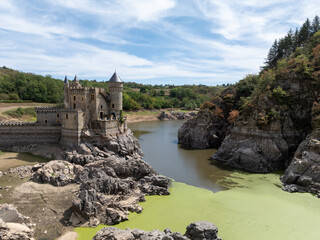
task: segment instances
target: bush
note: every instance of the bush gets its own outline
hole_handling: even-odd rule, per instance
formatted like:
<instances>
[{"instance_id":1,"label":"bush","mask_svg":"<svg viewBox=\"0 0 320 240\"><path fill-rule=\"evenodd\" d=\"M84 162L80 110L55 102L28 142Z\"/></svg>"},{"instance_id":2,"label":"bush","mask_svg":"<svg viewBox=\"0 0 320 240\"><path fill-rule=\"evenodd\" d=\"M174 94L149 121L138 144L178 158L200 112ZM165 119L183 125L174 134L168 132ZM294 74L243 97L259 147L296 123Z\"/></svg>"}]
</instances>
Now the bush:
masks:
<instances>
[{"instance_id":1,"label":"bush","mask_svg":"<svg viewBox=\"0 0 320 240\"><path fill-rule=\"evenodd\" d=\"M239 111L237 110L232 110L231 112L230 110L229 117L227 119L230 124L233 124L237 119L239 115Z\"/></svg>"},{"instance_id":2,"label":"bush","mask_svg":"<svg viewBox=\"0 0 320 240\"><path fill-rule=\"evenodd\" d=\"M279 86L278 87L278 88L273 89L272 94L273 99L279 104L285 104L289 102L287 102L288 100L289 94Z\"/></svg>"}]
</instances>

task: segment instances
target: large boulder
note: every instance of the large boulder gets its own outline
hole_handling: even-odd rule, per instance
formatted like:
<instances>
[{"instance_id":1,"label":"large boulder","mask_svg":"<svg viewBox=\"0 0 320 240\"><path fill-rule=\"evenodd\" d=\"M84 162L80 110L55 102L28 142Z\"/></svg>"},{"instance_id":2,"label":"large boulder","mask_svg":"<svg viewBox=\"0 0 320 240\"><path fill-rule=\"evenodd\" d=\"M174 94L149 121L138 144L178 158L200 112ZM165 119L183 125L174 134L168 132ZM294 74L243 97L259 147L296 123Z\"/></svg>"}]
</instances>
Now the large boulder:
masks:
<instances>
[{"instance_id":1,"label":"large boulder","mask_svg":"<svg viewBox=\"0 0 320 240\"><path fill-rule=\"evenodd\" d=\"M178 139L179 143L192 148L202 149L211 148L215 148L219 147L225 136L229 125L227 121L216 115L211 111L206 109L199 112L197 116L188 120L182 125L178 131Z\"/></svg>"},{"instance_id":2,"label":"large boulder","mask_svg":"<svg viewBox=\"0 0 320 240\"><path fill-rule=\"evenodd\" d=\"M55 186L64 186L69 184L78 182L77 175L78 177L78 173L82 171L83 167L79 165L72 164L66 161L62 160L55 160L45 164L44 164L34 172L31 178L34 181L40 183L48 183Z\"/></svg>"},{"instance_id":3,"label":"large boulder","mask_svg":"<svg viewBox=\"0 0 320 240\"><path fill-rule=\"evenodd\" d=\"M218 232L218 228L213 224L209 222L203 221L197 221L199 222L191 223L191 224L187 226L187 230L186 231L185 236L193 240L205 240L209 239L214 240L219 240L221 239L217 236Z\"/></svg>"}]
</instances>

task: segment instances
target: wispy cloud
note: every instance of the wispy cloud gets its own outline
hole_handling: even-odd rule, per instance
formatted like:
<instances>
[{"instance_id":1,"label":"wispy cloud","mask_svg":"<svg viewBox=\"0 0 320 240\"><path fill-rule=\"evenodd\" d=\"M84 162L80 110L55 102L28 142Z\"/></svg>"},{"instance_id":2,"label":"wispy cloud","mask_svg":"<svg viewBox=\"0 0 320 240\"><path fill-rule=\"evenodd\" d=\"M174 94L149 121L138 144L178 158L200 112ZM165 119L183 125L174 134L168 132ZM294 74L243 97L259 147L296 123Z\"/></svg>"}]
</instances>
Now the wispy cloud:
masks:
<instances>
[{"instance_id":1,"label":"wispy cloud","mask_svg":"<svg viewBox=\"0 0 320 240\"><path fill-rule=\"evenodd\" d=\"M0 0L0 64L25 71L62 77L66 74L72 75L76 73L85 78L106 80L116 68L124 80L162 84L168 83L183 84L202 83L211 85L237 81L249 73L258 72L274 39L281 37L288 31L290 27L294 28L302 23L307 17L312 18L319 12L320 6L316 0L306 0L298 4L293 0L272 0L268 1L248 0L239 1L231 0L222 1L216 0L194 0L190 1L180 0L124 0L120 1L114 0L103 1L93 0L31 0L27 2L23 0Z\"/></svg>"}]
</instances>

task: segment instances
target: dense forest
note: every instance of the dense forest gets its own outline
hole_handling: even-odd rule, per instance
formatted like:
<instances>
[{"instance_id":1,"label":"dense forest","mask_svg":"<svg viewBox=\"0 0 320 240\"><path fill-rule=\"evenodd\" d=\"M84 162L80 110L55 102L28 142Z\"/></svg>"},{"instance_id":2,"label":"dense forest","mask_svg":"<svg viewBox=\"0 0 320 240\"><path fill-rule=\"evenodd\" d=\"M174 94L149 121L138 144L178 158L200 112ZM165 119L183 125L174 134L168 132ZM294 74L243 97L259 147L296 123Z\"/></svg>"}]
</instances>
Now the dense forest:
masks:
<instances>
[{"instance_id":1,"label":"dense forest","mask_svg":"<svg viewBox=\"0 0 320 240\"><path fill-rule=\"evenodd\" d=\"M190 85L177 86L171 85L150 85L128 82L124 84L123 101L124 110L154 109L171 108L180 108L193 109L198 107L206 101L210 99L222 90L229 86L229 84L220 86ZM47 103L63 103L63 81L53 78L49 75L43 76L30 73L26 73L14 70L3 66L0 70L0 101L29 101ZM108 82L92 80L80 80L82 86L108 88Z\"/></svg>"},{"instance_id":2,"label":"dense forest","mask_svg":"<svg viewBox=\"0 0 320 240\"><path fill-rule=\"evenodd\" d=\"M320 86L320 28L319 17L316 15L311 24L309 19L299 28L294 33L291 29L286 36L280 39L275 41L270 50L266 60L265 66L261 67L260 73L255 75L249 75L235 84L223 90L220 94L213 97L210 101L206 101L202 106L202 109L209 109L216 115L232 124L238 119L246 119L246 117L252 117L254 111L258 115L256 119L258 128L263 128L277 119L281 119L282 114L297 105L297 102L304 102L309 96L304 96L305 92L309 91L315 93L319 92ZM320 127L320 98L314 101L311 115L313 127ZM293 91L294 87L289 83L296 84L298 78L305 83L296 86L297 89L301 88L299 94ZM305 122L300 122L300 126L309 125ZM302 90L304 85L308 86L308 89ZM273 106L266 108L264 105Z\"/></svg>"}]
</instances>

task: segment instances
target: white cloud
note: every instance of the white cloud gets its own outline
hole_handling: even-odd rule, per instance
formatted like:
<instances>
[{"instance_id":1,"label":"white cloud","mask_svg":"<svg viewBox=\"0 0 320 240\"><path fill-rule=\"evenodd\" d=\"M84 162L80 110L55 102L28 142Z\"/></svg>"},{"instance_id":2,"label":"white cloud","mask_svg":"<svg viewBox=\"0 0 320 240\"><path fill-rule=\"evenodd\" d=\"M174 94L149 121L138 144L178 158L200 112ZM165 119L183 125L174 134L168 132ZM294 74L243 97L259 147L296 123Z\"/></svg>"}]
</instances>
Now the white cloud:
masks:
<instances>
[{"instance_id":1,"label":"white cloud","mask_svg":"<svg viewBox=\"0 0 320 240\"><path fill-rule=\"evenodd\" d=\"M179 0L110 0L106 1L90 0L31 0L27 3L17 0L6 1L0 0L0 29L2 36L0 40L0 64L26 71L57 76L78 74L82 77L88 78L109 76L116 68L124 79L141 81L155 79L163 79L163 82L178 78L187 81L204 81L211 84L218 82L235 82L248 73L258 72L274 39L281 37L292 27L302 23L308 17L312 17L320 11L319 1L307 0L297 4L292 0L272 0L268 1L250 0L237 1L233 0L195 0L191 1ZM43 4L40 8L35 5Z\"/></svg>"}]
</instances>

